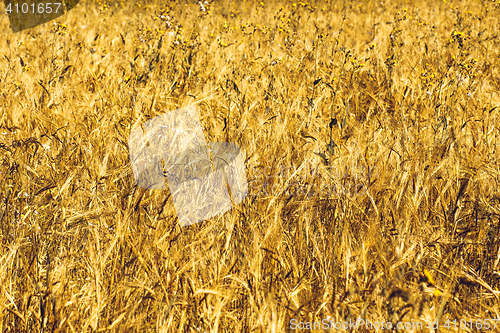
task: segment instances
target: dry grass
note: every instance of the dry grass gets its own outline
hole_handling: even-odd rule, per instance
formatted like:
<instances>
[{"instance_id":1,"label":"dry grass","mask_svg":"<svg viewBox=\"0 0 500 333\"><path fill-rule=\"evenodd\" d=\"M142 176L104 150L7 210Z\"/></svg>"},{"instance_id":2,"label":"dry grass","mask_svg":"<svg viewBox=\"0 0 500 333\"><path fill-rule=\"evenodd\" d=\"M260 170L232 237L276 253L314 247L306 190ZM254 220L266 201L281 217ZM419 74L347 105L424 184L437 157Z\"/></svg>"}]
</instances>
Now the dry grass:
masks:
<instances>
[{"instance_id":1,"label":"dry grass","mask_svg":"<svg viewBox=\"0 0 500 333\"><path fill-rule=\"evenodd\" d=\"M0 62L0 308L2 332L275 332L290 330L290 320L314 322L329 318L336 322L361 318L373 321L426 321L467 320L467 332L475 319L499 319L500 197L497 189L500 176L498 149L500 68L498 31L500 12L497 2L483 1L381 1L296 3L292 1L214 1L202 11L196 3L156 1L98 3L82 2L60 21L15 34L8 32L7 16L1 15ZM198 107L207 140L235 142L245 150L250 192L244 202L225 214L188 227L179 227L170 192L136 188L130 164L127 139L133 125L163 113L194 103ZM457 331L453 325L441 331Z\"/></svg>"}]
</instances>

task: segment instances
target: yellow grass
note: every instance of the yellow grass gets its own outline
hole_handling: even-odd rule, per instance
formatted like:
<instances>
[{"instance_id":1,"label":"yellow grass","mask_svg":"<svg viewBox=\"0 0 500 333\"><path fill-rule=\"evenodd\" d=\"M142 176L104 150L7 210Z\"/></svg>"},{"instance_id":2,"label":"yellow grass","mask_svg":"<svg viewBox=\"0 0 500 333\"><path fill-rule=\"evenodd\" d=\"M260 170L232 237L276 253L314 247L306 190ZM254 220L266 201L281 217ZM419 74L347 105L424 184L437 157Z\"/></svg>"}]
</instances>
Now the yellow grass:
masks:
<instances>
[{"instance_id":1,"label":"yellow grass","mask_svg":"<svg viewBox=\"0 0 500 333\"><path fill-rule=\"evenodd\" d=\"M0 331L5 332L283 332L294 328L291 322L346 322L361 319L376 322L422 322L425 328L403 330L428 332L427 323L439 320L442 332L451 331L472 331L489 319L499 319L500 208L498 143L499 113L499 3L494 1L262 1L215 1L202 7L195 2L143 1L83 2L56 21L14 34L10 32L7 15L0 15L0 243ZM249 192L245 200L227 213L197 224L180 227L169 191L137 189L129 160L128 137L132 127L160 114L196 104L207 141L232 141L245 150ZM383 331L361 327L357 331Z\"/></svg>"}]
</instances>

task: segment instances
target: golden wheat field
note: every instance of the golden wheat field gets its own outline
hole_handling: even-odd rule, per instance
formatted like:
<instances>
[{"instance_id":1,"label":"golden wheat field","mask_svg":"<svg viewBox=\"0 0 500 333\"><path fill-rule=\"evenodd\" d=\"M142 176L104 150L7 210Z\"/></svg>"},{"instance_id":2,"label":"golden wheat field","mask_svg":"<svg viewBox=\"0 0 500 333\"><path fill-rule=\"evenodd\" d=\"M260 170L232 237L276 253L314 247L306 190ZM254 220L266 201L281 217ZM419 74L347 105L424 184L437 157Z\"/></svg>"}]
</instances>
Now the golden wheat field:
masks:
<instances>
[{"instance_id":1,"label":"golden wheat field","mask_svg":"<svg viewBox=\"0 0 500 333\"><path fill-rule=\"evenodd\" d=\"M65 15L45 24L16 33L11 31L3 2L0 8L0 331L5 332L500 332L500 195L499 188L500 69L500 2L483 0L397 1L183 1L153 0L127 1L82 1ZM186 106L196 106L206 141L236 143L244 152L248 192L244 200L226 212L199 223L181 226L169 189L145 189L136 185L129 155L129 136L133 128L155 117Z\"/></svg>"}]
</instances>

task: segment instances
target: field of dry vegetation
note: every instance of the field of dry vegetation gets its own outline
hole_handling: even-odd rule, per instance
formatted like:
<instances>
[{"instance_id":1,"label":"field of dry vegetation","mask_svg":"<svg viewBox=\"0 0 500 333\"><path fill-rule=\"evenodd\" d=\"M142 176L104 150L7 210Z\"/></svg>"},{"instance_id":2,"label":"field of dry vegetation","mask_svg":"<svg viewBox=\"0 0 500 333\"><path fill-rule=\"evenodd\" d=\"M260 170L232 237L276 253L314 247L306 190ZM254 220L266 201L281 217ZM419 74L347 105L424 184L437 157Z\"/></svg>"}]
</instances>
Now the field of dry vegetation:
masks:
<instances>
[{"instance_id":1,"label":"field of dry vegetation","mask_svg":"<svg viewBox=\"0 0 500 333\"><path fill-rule=\"evenodd\" d=\"M500 304L500 165L499 161L500 95L499 2L482 0L398 1L220 1L202 2L155 0L82 2L56 21L17 33L10 32L7 14L0 18L0 332L284 332L319 322L328 323L361 320L376 322L423 322L423 328L393 330L400 332L431 332L426 324L439 319L440 331L473 332L488 322L494 332ZM180 227L169 190L146 190L136 187L129 157L128 136L133 127L153 117L189 105L196 105L207 141L236 142L244 151L249 190L244 201L228 212L201 223ZM355 329L327 330L360 332L391 331L360 326Z\"/></svg>"}]
</instances>

